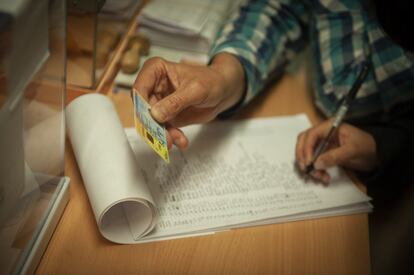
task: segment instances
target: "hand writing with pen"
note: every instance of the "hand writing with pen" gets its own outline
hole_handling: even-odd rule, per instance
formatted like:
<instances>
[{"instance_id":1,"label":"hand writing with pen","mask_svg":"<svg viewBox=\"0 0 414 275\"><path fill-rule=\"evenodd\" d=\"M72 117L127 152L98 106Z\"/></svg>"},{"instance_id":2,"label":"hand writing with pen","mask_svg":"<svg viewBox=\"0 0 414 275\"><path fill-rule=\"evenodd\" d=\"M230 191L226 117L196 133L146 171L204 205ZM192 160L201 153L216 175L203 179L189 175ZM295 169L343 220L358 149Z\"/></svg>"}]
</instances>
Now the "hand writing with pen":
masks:
<instances>
[{"instance_id":1,"label":"hand writing with pen","mask_svg":"<svg viewBox=\"0 0 414 275\"><path fill-rule=\"evenodd\" d=\"M336 132L330 141L325 151L321 153L314 163L314 169L308 174L313 178L320 181L325 184L329 183L331 179L327 171L328 167L339 166L358 171L372 171L377 165L377 157L376 144L374 138L368 133L347 123L343 123L338 128ZM315 148L326 136L331 127L332 122L328 120L299 134L298 137L295 151L296 161L300 169L305 172L306 168L312 161L314 157Z\"/></svg>"}]
</instances>

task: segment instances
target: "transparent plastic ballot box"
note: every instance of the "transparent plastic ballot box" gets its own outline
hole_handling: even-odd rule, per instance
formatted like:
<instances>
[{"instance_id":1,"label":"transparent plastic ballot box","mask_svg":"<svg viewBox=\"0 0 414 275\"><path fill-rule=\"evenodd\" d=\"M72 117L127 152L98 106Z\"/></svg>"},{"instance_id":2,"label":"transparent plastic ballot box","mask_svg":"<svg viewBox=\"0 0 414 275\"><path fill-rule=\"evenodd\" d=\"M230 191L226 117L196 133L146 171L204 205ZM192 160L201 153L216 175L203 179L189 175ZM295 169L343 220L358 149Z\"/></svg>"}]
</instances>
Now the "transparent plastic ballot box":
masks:
<instances>
[{"instance_id":1,"label":"transparent plastic ballot box","mask_svg":"<svg viewBox=\"0 0 414 275\"><path fill-rule=\"evenodd\" d=\"M29 274L34 273L51 237L69 198L69 180L64 174L65 128L64 107L66 79L65 75L66 57L66 0L2 0L0 4L0 274Z\"/></svg>"}]
</instances>

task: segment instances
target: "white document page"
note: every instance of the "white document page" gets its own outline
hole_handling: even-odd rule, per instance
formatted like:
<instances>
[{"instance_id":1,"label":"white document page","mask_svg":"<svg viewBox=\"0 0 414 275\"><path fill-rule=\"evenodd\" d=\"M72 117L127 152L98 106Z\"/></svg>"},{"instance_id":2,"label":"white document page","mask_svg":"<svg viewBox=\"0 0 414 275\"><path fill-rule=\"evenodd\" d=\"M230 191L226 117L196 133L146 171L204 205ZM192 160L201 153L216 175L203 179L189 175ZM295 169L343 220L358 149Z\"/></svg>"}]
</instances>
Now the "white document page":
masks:
<instances>
[{"instance_id":1,"label":"white document page","mask_svg":"<svg viewBox=\"0 0 414 275\"><path fill-rule=\"evenodd\" d=\"M289 117L260 119L214 123L203 126L195 125L183 129L190 140L190 147L184 152L173 150L170 156L172 162L168 165L163 163L137 136L134 129L127 129L126 133L135 153L139 169L154 198L158 220L153 231L141 240L148 241L192 233L199 233L244 226L353 213L366 212L370 210L369 197L356 188L349 178L337 169L333 172L333 182L327 186L311 181L306 181L296 172L294 164L294 151L297 134L311 125L304 115Z\"/></svg>"},{"instance_id":2,"label":"white document page","mask_svg":"<svg viewBox=\"0 0 414 275\"><path fill-rule=\"evenodd\" d=\"M337 215L366 212L370 210L369 197L358 190L340 170L335 169L332 183L327 186L310 181L306 182L294 169L294 150L297 134L310 126L304 115L296 116L213 123L203 126L197 125L183 128L192 143L185 153L174 149L170 155L171 164L165 164L137 135L135 129L123 129L111 101L105 96L98 94L88 94L75 99L67 108L67 124L68 132L77 161L100 232L106 239L119 243L136 243L204 234L239 227Z\"/></svg>"}]
</instances>

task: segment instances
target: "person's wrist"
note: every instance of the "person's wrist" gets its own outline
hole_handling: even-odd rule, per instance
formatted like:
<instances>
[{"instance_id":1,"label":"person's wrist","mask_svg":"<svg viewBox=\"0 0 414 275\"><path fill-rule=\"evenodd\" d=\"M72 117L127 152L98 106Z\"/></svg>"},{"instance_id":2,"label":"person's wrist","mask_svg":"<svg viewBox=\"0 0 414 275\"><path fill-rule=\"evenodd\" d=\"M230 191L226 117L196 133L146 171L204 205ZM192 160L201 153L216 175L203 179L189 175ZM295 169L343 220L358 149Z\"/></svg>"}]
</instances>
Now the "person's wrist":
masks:
<instances>
[{"instance_id":1,"label":"person's wrist","mask_svg":"<svg viewBox=\"0 0 414 275\"><path fill-rule=\"evenodd\" d=\"M233 106L239 102L242 98L244 93L245 87L245 75L244 70L241 63L236 57L231 54L227 53L221 53L216 55L209 66L209 68L217 73L222 79L223 97L219 107L219 112L225 111Z\"/></svg>"}]
</instances>

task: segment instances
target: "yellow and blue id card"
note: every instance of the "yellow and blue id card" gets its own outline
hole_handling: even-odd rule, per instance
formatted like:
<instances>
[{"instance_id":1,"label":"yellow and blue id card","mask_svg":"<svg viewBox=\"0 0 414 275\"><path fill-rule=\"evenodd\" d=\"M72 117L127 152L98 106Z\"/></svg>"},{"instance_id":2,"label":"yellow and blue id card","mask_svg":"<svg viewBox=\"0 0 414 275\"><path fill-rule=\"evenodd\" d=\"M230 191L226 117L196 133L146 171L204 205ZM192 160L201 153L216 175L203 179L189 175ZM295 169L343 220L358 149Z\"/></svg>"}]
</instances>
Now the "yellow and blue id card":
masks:
<instances>
[{"instance_id":1,"label":"yellow and blue id card","mask_svg":"<svg viewBox=\"0 0 414 275\"><path fill-rule=\"evenodd\" d=\"M134 115L135 127L137 132L156 153L165 161L169 164L169 155L167 143L167 136L165 127L161 125L156 121L152 117L150 113L150 105L145 101L143 97L139 95L135 90L133 93L134 111Z\"/></svg>"}]
</instances>

